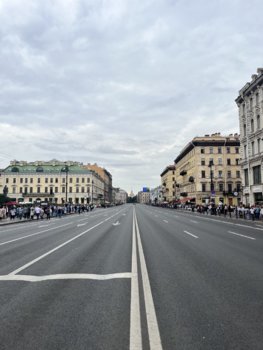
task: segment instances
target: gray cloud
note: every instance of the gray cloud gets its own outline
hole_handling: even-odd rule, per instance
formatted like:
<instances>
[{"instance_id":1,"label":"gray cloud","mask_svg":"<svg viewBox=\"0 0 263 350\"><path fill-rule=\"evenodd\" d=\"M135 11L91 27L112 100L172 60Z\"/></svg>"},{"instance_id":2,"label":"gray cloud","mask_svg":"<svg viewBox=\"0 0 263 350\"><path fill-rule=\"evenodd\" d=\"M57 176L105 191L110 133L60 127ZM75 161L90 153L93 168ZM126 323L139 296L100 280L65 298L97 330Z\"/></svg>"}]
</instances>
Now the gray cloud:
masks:
<instances>
[{"instance_id":1,"label":"gray cloud","mask_svg":"<svg viewBox=\"0 0 263 350\"><path fill-rule=\"evenodd\" d=\"M13 158L28 160L57 158L62 160L71 159L86 162L97 162L112 172L115 186L138 191L144 184L151 187L159 184L159 176L165 166L172 163L180 150L192 137L214 132L229 133L238 132L238 116L234 100L239 90L262 63L263 51L261 43L263 3L259 0L207 1L159 0L130 1L126 0L60 0L39 2L32 0L2 0L0 4L0 65L0 167L4 167Z\"/></svg>"}]
</instances>

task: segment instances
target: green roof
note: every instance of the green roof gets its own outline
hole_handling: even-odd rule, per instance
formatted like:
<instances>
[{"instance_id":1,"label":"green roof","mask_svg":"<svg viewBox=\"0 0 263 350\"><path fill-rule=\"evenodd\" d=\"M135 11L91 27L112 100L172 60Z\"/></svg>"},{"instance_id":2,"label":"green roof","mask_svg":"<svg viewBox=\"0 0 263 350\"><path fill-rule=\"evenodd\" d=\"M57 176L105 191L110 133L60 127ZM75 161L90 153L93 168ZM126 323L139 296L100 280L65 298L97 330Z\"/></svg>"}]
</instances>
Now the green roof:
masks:
<instances>
[{"instance_id":1,"label":"green roof","mask_svg":"<svg viewBox=\"0 0 263 350\"><path fill-rule=\"evenodd\" d=\"M62 170L66 167L62 165L30 165L10 165L5 170L4 168L3 173L15 174L18 173L29 174L36 173L41 175L42 174L57 174L66 172ZM80 166L74 165L69 165L68 168L68 173L71 174L84 174L82 175L92 174L93 172L89 170L85 169Z\"/></svg>"}]
</instances>

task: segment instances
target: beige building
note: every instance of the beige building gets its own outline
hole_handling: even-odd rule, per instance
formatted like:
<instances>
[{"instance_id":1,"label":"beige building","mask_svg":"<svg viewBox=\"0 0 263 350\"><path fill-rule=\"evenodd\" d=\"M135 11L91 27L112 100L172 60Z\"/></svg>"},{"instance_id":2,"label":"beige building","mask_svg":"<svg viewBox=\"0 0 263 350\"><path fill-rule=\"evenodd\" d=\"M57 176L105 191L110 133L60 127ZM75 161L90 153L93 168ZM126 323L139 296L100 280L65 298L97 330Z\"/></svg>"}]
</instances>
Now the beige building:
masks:
<instances>
[{"instance_id":1,"label":"beige building","mask_svg":"<svg viewBox=\"0 0 263 350\"><path fill-rule=\"evenodd\" d=\"M113 197L114 197L113 203L116 205L124 204L127 203L128 194L125 190L118 188L113 188L113 193L114 193Z\"/></svg>"},{"instance_id":2,"label":"beige building","mask_svg":"<svg viewBox=\"0 0 263 350\"><path fill-rule=\"evenodd\" d=\"M106 204L113 203L112 192L112 176L106 169L99 166L95 163L96 164L88 164L83 166L85 169L93 171L99 175L102 179L104 183L103 200Z\"/></svg>"},{"instance_id":3,"label":"beige building","mask_svg":"<svg viewBox=\"0 0 263 350\"><path fill-rule=\"evenodd\" d=\"M242 171L243 193L243 200L244 204L263 204L263 180L262 176L263 170L263 146L262 142L263 138L263 68L257 70L257 74L252 75L252 81L248 83L239 91L239 95L236 100L237 105L239 109L240 138L241 148L241 163Z\"/></svg>"},{"instance_id":4,"label":"beige building","mask_svg":"<svg viewBox=\"0 0 263 350\"><path fill-rule=\"evenodd\" d=\"M176 172L176 198L182 202L186 202L198 204L213 202L217 204L220 202L227 204L234 205L241 201L241 193L242 189L241 182L241 173L239 147L240 143L238 134L226 136L221 136L219 132L211 135L206 135L203 137L195 137L192 141L188 143L175 160Z\"/></svg>"},{"instance_id":5,"label":"beige building","mask_svg":"<svg viewBox=\"0 0 263 350\"><path fill-rule=\"evenodd\" d=\"M140 191L139 193L138 191L137 199L138 203L145 204L149 204L150 202L150 192L148 192Z\"/></svg>"},{"instance_id":6,"label":"beige building","mask_svg":"<svg viewBox=\"0 0 263 350\"><path fill-rule=\"evenodd\" d=\"M166 202L170 202L175 201L175 165L168 165L161 174L161 180L163 197L163 201Z\"/></svg>"},{"instance_id":7,"label":"beige building","mask_svg":"<svg viewBox=\"0 0 263 350\"><path fill-rule=\"evenodd\" d=\"M55 160L47 162L39 161L34 162L16 161L12 161L8 167L1 172L2 183L0 189L1 194L5 185L8 189L8 196L15 199L20 202L45 202L57 204L62 204L68 202L75 204L79 203L84 204L90 203L97 204L99 203L104 194L104 181L94 172L83 168L82 163L68 161L62 162Z\"/></svg>"}]
</instances>

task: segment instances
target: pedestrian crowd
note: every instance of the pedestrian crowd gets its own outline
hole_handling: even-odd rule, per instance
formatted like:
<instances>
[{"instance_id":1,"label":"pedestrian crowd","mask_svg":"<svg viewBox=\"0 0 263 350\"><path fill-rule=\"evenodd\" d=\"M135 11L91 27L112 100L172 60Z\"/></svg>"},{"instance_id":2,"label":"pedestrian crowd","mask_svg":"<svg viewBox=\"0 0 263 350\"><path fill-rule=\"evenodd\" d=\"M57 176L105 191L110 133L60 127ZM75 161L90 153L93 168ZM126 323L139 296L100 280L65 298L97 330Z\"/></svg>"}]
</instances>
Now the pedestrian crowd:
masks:
<instances>
[{"instance_id":1,"label":"pedestrian crowd","mask_svg":"<svg viewBox=\"0 0 263 350\"><path fill-rule=\"evenodd\" d=\"M191 211L209 215L217 215L219 216L240 218L253 220L263 220L263 206L257 205L247 205L249 206L242 205L234 206L221 204L217 205L213 203L209 204L199 205L185 205L180 207L183 209L191 210Z\"/></svg>"},{"instance_id":2,"label":"pedestrian crowd","mask_svg":"<svg viewBox=\"0 0 263 350\"><path fill-rule=\"evenodd\" d=\"M0 206L0 221L3 219L8 219L13 220L17 219L22 220L22 219L27 220L34 220L34 219L38 220L49 219L52 217L57 217L61 218L63 215L76 213L80 214L85 212L92 211L94 207L93 205L69 205L55 206L57 205L45 206L33 205L31 206L14 206L10 207L6 206Z\"/></svg>"}]
</instances>

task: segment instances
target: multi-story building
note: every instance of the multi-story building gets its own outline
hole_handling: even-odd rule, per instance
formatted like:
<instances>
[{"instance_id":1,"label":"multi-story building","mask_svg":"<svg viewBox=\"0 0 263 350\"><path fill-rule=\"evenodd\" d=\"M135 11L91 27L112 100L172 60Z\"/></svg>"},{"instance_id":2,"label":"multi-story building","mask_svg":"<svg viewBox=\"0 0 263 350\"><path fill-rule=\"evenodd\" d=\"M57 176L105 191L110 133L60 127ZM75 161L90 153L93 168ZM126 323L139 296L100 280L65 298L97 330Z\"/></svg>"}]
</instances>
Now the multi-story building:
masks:
<instances>
[{"instance_id":1,"label":"multi-story building","mask_svg":"<svg viewBox=\"0 0 263 350\"><path fill-rule=\"evenodd\" d=\"M197 204L212 202L217 204L220 202L231 205L236 205L241 199L241 173L239 147L240 143L238 134L226 136L221 136L219 132L211 135L206 135L203 137L196 137L185 146L175 160L176 172L175 171L176 191L176 198L182 202L189 202Z\"/></svg>"},{"instance_id":2,"label":"multi-story building","mask_svg":"<svg viewBox=\"0 0 263 350\"><path fill-rule=\"evenodd\" d=\"M240 138L241 148L241 159L243 190L243 201L246 205L250 204L263 203L263 180L262 176L263 166L263 147L262 143L263 137L263 68L259 68L256 74L252 75L252 81L248 83L239 91L239 95L236 100L237 105L239 109Z\"/></svg>"},{"instance_id":3,"label":"multi-story building","mask_svg":"<svg viewBox=\"0 0 263 350\"><path fill-rule=\"evenodd\" d=\"M161 185L157 187L150 190L150 202L153 204L158 204L163 202L163 186Z\"/></svg>"},{"instance_id":4,"label":"multi-story building","mask_svg":"<svg viewBox=\"0 0 263 350\"><path fill-rule=\"evenodd\" d=\"M96 164L90 164L84 165L84 168L96 172L103 180L104 184L104 188L103 199L106 204L112 203L113 202L112 193L112 175L106 169L99 166L95 163Z\"/></svg>"},{"instance_id":5,"label":"multi-story building","mask_svg":"<svg viewBox=\"0 0 263 350\"><path fill-rule=\"evenodd\" d=\"M138 203L145 204L149 204L150 202L150 193L148 190L147 192L143 191L139 191L137 197L137 199Z\"/></svg>"},{"instance_id":6,"label":"multi-story building","mask_svg":"<svg viewBox=\"0 0 263 350\"><path fill-rule=\"evenodd\" d=\"M166 202L171 202L175 200L175 165L168 165L163 171L160 176L161 176L161 180L163 195L163 201Z\"/></svg>"},{"instance_id":7,"label":"multi-story building","mask_svg":"<svg viewBox=\"0 0 263 350\"><path fill-rule=\"evenodd\" d=\"M127 203L128 194L127 193L125 190L118 188L113 188L113 191L115 194L114 202L113 203L117 205Z\"/></svg>"},{"instance_id":8,"label":"multi-story building","mask_svg":"<svg viewBox=\"0 0 263 350\"><path fill-rule=\"evenodd\" d=\"M80 203L84 204L91 203L97 204L104 193L104 181L94 172L83 168L82 164L77 162L61 162L56 160L52 160L48 162L38 161L34 162L16 161L12 161L8 167L1 172L2 186L0 190L1 194L5 185L8 189L8 195L20 202L45 202L59 204L68 202L76 204Z\"/></svg>"}]
</instances>

